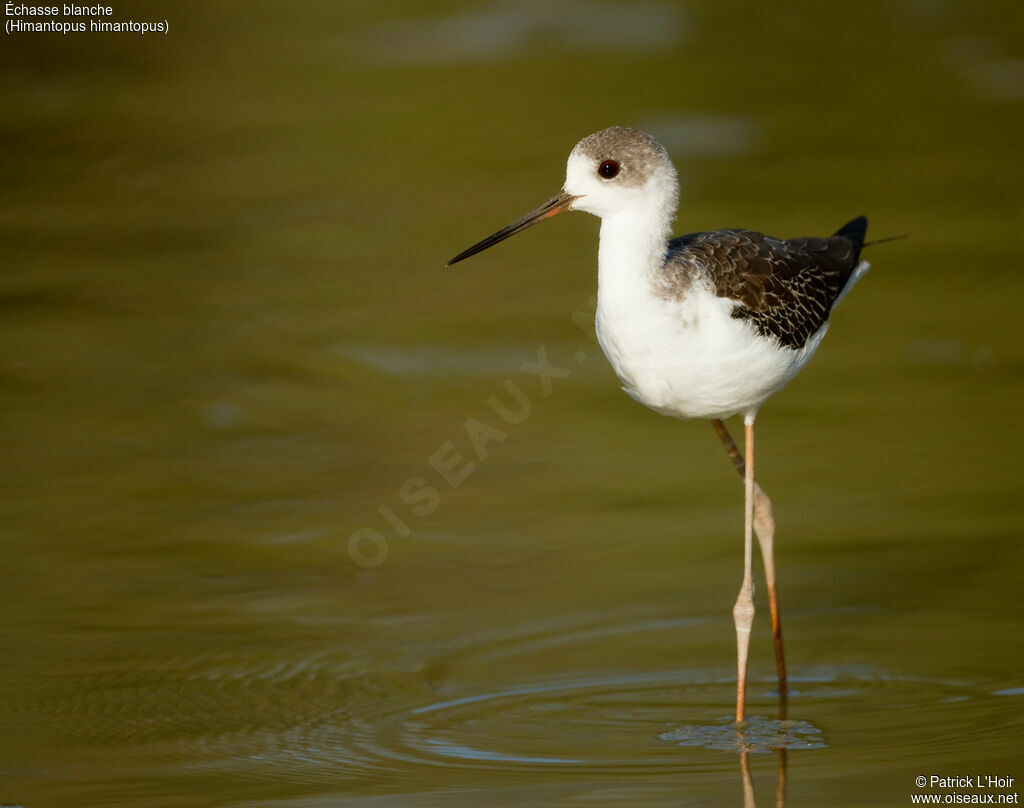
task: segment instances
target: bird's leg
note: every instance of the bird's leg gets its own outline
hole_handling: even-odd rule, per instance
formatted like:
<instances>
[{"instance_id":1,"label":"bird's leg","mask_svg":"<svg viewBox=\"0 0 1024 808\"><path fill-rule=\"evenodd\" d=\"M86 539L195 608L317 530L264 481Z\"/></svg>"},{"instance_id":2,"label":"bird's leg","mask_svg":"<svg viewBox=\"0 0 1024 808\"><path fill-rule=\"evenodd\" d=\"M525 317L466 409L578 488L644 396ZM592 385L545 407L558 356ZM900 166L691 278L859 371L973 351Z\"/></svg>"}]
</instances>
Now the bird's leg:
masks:
<instances>
[{"instance_id":1,"label":"bird's leg","mask_svg":"<svg viewBox=\"0 0 1024 808\"><path fill-rule=\"evenodd\" d=\"M779 718L784 720L787 716L787 680L781 628L781 619L778 601L773 553L774 522L771 503L767 495L755 481L754 486L754 529L757 536L765 569L765 575L768 592L780 697ZM723 422L714 418L711 423L739 474L745 481L746 475L746 467L743 457Z\"/></svg>"},{"instance_id":2,"label":"bird's leg","mask_svg":"<svg viewBox=\"0 0 1024 808\"><path fill-rule=\"evenodd\" d=\"M733 613L737 636L737 683L736 722L743 722L745 715L745 703L749 645L754 613L752 570L753 518L754 510L753 445L753 416L744 419L746 459L744 531L744 570L741 588L733 609Z\"/></svg>"},{"instance_id":3,"label":"bird's leg","mask_svg":"<svg viewBox=\"0 0 1024 808\"><path fill-rule=\"evenodd\" d=\"M788 694L786 669L782 639L781 620L778 602L773 550L774 522L770 500L760 487L755 482L754 486L755 508L755 526L762 557L768 591L778 683L779 699L779 718L783 720L787 719Z\"/></svg>"},{"instance_id":4,"label":"bird's leg","mask_svg":"<svg viewBox=\"0 0 1024 808\"><path fill-rule=\"evenodd\" d=\"M711 423L739 474L741 478L745 478L745 466L743 458L723 421L719 419L711 419Z\"/></svg>"}]
</instances>

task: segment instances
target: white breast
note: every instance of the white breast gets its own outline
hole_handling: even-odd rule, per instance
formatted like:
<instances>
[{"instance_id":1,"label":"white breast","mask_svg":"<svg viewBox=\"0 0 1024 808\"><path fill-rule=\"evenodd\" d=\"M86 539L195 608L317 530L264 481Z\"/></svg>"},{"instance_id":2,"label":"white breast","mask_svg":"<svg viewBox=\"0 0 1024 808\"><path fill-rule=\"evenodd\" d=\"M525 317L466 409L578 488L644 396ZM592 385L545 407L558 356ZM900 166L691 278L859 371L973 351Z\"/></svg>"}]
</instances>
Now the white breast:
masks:
<instances>
[{"instance_id":1,"label":"white breast","mask_svg":"<svg viewBox=\"0 0 1024 808\"><path fill-rule=\"evenodd\" d=\"M666 300L656 294L651 284L644 284L646 295L631 295L629 300L618 299L608 290L600 289L596 325L599 342L626 390L634 399L659 412L681 418L724 418L736 414L753 414L768 397L787 383L812 356L827 329L827 323L798 351L757 335L746 321L731 317L733 302L716 296L705 283L693 284L682 301Z\"/></svg>"}]
</instances>

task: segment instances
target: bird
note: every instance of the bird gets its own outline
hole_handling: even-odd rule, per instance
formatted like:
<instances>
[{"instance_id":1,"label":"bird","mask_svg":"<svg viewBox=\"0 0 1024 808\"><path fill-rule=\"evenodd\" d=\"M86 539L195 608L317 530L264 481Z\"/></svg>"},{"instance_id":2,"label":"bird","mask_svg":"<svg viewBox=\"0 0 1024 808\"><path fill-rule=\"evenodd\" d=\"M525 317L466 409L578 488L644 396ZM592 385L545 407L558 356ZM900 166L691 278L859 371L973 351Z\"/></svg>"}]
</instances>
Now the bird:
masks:
<instances>
[{"instance_id":1,"label":"bird","mask_svg":"<svg viewBox=\"0 0 1024 808\"><path fill-rule=\"evenodd\" d=\"M520 218L450 259L448 267L564 211L583 211L600 217L596 332L600 346L629 396L656 412L679 419L708 419L744 481L744 568L740 590L732 611L737 640L736 723L745 721L749 642L755 612L752 573L752 536L756 532L765 569L779 688L780 718L785 718L788 692L774 562L774 523L771 502L754 477L754 425L761 406L807 365L828 330L831 311L871 266L860 258L867 230L867 217L857 216L828 237L775 238L752 230L733 228L671 236L679 205L679 177L667 150L651 135L629 127L611 126L581 139L569 153L564 184L557 194ZM744 450L741 454L723 420L740 415L744 428Z\"/></svg>"}]
</instances>

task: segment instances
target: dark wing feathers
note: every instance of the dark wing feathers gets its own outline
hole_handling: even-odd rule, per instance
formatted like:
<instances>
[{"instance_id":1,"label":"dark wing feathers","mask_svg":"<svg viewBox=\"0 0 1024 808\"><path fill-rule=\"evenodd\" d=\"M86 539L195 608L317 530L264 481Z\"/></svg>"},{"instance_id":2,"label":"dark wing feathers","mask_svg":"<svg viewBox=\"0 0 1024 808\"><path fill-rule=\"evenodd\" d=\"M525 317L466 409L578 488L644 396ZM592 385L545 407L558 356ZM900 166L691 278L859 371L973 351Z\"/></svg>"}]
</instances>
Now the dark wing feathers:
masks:
<instances>
[{"instance_id":1,"label":"dark wing feathers","mask_svg":"<svg viewBox=\"0 0 1024 808\"><path fill-rule=\"evenodd\" d=\"M669 264L698 265L710 274L717 295L737 302L732 317L746 320L763 336L775 338L783 345L799 350L827 320L832 306L857 266L867 224L865 217L857 217L829 238L806 237L780 240L752 231L734 229L692 234L669 241Z\"/></svg>"}]
</instances>

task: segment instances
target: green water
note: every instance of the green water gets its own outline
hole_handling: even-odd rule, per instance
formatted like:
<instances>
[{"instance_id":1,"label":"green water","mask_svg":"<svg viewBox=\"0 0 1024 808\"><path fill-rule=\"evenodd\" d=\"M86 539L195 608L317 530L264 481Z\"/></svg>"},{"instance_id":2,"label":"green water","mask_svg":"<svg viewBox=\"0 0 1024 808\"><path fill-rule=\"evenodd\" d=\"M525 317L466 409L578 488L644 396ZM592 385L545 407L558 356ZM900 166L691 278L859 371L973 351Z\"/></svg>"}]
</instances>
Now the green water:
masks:
<instances>
[{"instance_id":1,"label":"green water","mask_svg":"<svg viewBox=\"0 0 1024 808\"><path fill-rule=\"evenodd\" d=\"M612 123L652 130L673 153L684 184L678 232L745 225L783 236L826 233L860 212L871 216L869 236L912 235L870 250L873 269L839 308L817 358L759 417L759 478L775 503L780 584L797 731L788 751L749 754L750 780L758 805L774 805L781 771L786 806L910 805L910 794L957 790L915 786L915 776L1013 776L1014 786L966 793L1017 794L1024 775L1021 440L1015 423L1024 386L1022 126L1024 19L1019 3L899 2L840 5L517 3L118 4L115 16L169 20L170 35L5 36L0 214L0 527L4 597L0 601L0 803L39 806L744 805L742 756L715 743L735 697L732 604L740 581L742 488L708 424L660 418L626 397L584 326L595 290L596 219L566 215L449 271L443 261L554 193L577 139ZM767 606L759 594L751 663L750 714L768 720L776 711ZM501 420L488 399L515 406L508 382L529 402L517 424ZM539 355L562 373L548 381L521 368ZM432 457L466 476L454 487L430 462Z\"/></svg>"}]
</instances>

